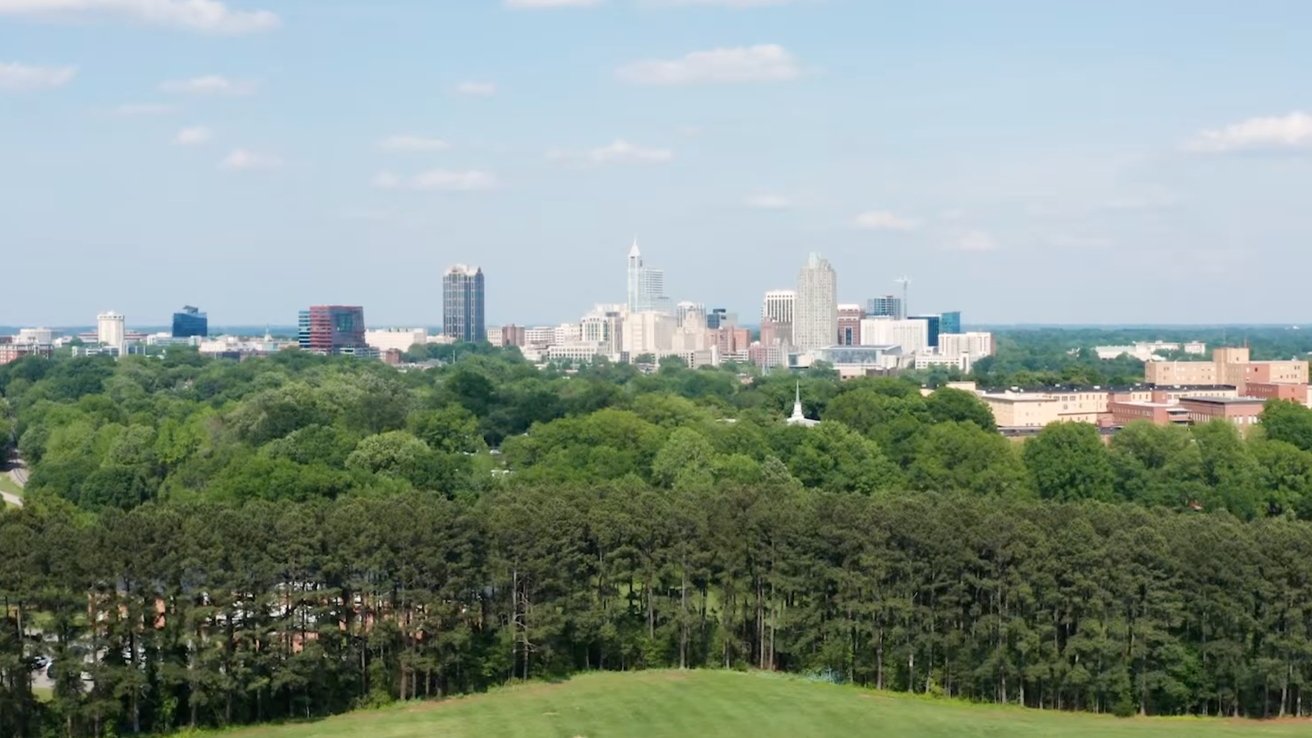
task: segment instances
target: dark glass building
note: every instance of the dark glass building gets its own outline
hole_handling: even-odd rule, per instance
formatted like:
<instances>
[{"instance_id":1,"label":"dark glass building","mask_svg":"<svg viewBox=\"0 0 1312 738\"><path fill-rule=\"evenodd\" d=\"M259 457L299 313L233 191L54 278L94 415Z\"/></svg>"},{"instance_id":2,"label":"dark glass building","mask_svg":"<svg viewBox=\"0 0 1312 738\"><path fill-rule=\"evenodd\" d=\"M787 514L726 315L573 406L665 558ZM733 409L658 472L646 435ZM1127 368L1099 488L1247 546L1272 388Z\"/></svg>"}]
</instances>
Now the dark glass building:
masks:
<instances>
[{"instance_id":1,"label":"dark glass building","mask_svg":"<svg viewBox=\"0 0 1312 738\"><path fill-rule=\"evenodd\" d=\"M929 348L937 348L939 344L939 336L942 332L942 316L936 314L932 315L919 315L909 316L910 319L917 320L923 320L927 322L928 344Z\"/></svg>"},{"instance_id":2,"label":"dark glass building","mask_svg":"<svg viewBox=\"0 0 1312 738\"><path fill-rule=\"evenodd\" d=\"M365 326L363 308L359 306L320 305L298 312L298 344L302 350L331 355L341 354L367 356L376 354L365 342Z\"/></svg>"},{"instance_id":3,"label":"dark glass building","mask_svg":"<svg viewBox=\"0 0 1312 738\"><path fill-rule=\"evenodd\" d=\"M945 312L941 314L941 319L940 326L942 334L962 334L961 311L953 311L951 312Z\"/></svg>"},{"instance_id":4,"label":"dark glass building","mask_svg":"<svg viewBox=\"0 0 1312 738\"><path fill-rule=\"evenodd\" d=\"M173 338L208 337L208 325L207 314L192 306L184 306L181 311L174 313L172 317L172 329L171 334Z\"/></svg>"},{"instance_id":5,"label":"dark glass building","mask_svg":"<svg viewBox=\"0 0 1312 738\"><path fill-rule=\"evenodd\" d=\"M706 325L708 329L719 329L722 325L726 326L729 322L728 317L728 312L726 308L715 308L706 313Z\"/></svg>"},{"instance_id":6,"label":"dark glass building","mask_svg":"<svg viewBox=\"0 0 1312 738\"><path fill-rule=\"evenodd\" d=\"M486 340L486 330L484 314L485 294L484 276L480 268L461 264L450 267L443 276L443 335L460 341L471 342L481 342Z\"/></svg>"}]
</instances>

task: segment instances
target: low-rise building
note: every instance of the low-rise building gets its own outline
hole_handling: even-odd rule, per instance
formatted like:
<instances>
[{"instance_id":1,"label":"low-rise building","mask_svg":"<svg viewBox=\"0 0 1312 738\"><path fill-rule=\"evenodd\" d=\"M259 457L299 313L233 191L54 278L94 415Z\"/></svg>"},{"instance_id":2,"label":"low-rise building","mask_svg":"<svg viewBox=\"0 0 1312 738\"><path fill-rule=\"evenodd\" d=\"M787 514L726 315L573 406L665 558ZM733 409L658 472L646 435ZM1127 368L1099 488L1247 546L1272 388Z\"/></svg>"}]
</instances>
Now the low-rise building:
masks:
<instances>
[{"instance_id":1,"label":"low-rise building","mask_svg":"<svg viewBox=\"0 0 1312 738\"><path fill-rule=\"evenodd\" d=\"M947 357L968 356L973 361L983 357L993 355L994 351L993 335L988 332L969 332L956 334L946 333L940 335L938 353Z\"/></svg>"},{"instance_id":2,"label":"low-rise building","mask_svg":"<svg viewBox=\"0 0 1312 738\"><path fill-rule=\"evenodd\" d=\"M599 343L579 340L549 346L546 350L545 359L554 362L567 361L572 363L591 362L598 356L603 354L603 345Z\"/></svg>"},{"instance_id":3,"label":"low-rise building","mask_svg":"<svg viewBox=\"0 0 1312 738\"><path fill-rule=\"evenodd\" d=\"M0 342L0 365L8 364L26 356L36 356L49 359L52 355L52 348L50 344L16 343L7 340L6 342Z\"/></svg>"},{"instance_id":4,"label":"low-rise building","mask_svg":"<svg viewBox=\"0 0 1312 738\"><path fill-rule=\"evenodd\" d=\"M777 342L766 344L762 341L752 342L748 350L749 361L756 366L765 369L769 369L787 364L787 350Z\"/></svg>"},{"instance_id":5,"label":"low-rise building","mask_svg":"<svg viewBox=\"0 0 1312 738\"><path fill-rule=\"evenodd\" d=\"M840 378L845 379L887 373L897 369L905 358L902 348L892 345L881 346L833 346L810 352L814 359L829 363L839 374Z\"/></svg>"},{"instance_id":6,"label":"low-rise building","mask_svg":"<svg viewBox=\"0 0 1312 738\"><path fill-rule=\"evenodd\" d=\"M1093 389L1052 392L1016 392L986 393L980 397L989 406L1000 429L1039 428L1055 422L1083 422L1097 424L1107 416L1110 394L1107 390Z\"/></svg>"},{"instance_id":7,"label":"low-rise building","mask_svg":"<svg viewBox=\"0 0 1312 738\"><path fill-rule=\"evenodd\" d=\"M1177 403L1169 402L1135 401L1120 401L1114 400L1108 404L1112 425L1123 426L1132 422L1145 421L1158 425L1183 425L1189 423L1189 411Z\"/></svg>"},{"instance_id":8,"label":"low-rise building","mask_svg":"<svg viewBox=\"0 0 1312 738\"><path fill-rule=\"evenodd\" d=\"M750 345L750 333L747 329L731 325L721 325L721 327L708 330L708 344L716 346L721 356L738 355L745 355Z\"/></svg>"},{"instance_id":9,"label":"low-rise building","mask_svg":"<svg viewBox=\"0 0 1312 738\"><path fill-rule=\"evenodd\" d=\"M511 346L522 347L526 345L526 328L513 324L500 327L502 346Z\"/></svg>"},{"instance_id":10,"label":"low-rise building","mask_svg":"<svg viewBox=\"0 0 1312 738\"><path fill-rule=\"evenodd\" d=\"M1297 360L1253 361L1248 348L1242 347L1214 349L1211 361L1169 361L1151 360L1145 363L1145 381L1157 386L1194 385L1227 385L1236 387L1240 395L1246 394L1247 383L1280 384L1308 384L1308 361Z\"/></svg>"},{"instance_id":11,"label":"low-rise building","mask_svg":"<svg viewBox=\"0 0 1312 738\"><path fill-rule=\"evenodd\" d=\"M1180 399L1179 406L1188 412L1189 422L1196 424L1205 423L1215 420L1222 420L1243 428L1249 427L1259 422L1265 401L1259 398L1241 397L1192 397Z\"/></svg>"},{"instance_id":12,"label":"low-rise building","mask_svg":"<svg viewBox=\"0 0 1312 738\"><path fill-rule=\"evenodd\" d=\"M16 344L45 346L49 346L53 344L53 331L48 328L22 328L13 338L12 342Z\"/></svg>"},{"instance_id":13,"label":"low-rise building","mask_svg":"<svg viewBox=\"0 0 1312 738\"><path fill-rule=\"evenodd\" d=\"M525 346L545 348L551 344L554 336L554 327L548 326L536 326L524 328Z\"/></svg>"},{"instance_id":14,"label":"low-rise building","mask_svg":"<svg viewBox=\"0 0 1312 738\"><path fill-rule=\"evenodd\" d=\"M1266 400L1273 399L1291 401L1306 406L1312 406L1312 394L1309 390L1309 385L1304 383L1293 383L1287 384L1264 382L1248 382L1246 386L1246 396Z\"/></svg>"},{"instance_id":15,"label":"low-rise building","mask_svg":"<svg viewBox=\"0 0 1312 738\"><path fill-rule=\"evenodd\" d=\"M958 370L964 373L969 373L973 364L973 358L967 354L950 355L940 354L916 354L914 358L914 368L918 370L932 369L939 367Z\"/></svg>"},{"instance_id":16,"label":"low-rise building","mask_svg":"<svg viewBox=\"0 0 1312 738\"><path fill-rule=\"evenodd\" d=\"M1104 360L1110 360L1125 356L1129 356L1144 361L1148 361L1162 353L1177 352L1201 356L1206 354L1206 346L1204 342L1194 341L1183 343L1159 341L1142 341L1129 345L1117 345L1097 346L1093 349L1098 358Z\"/></svg>"},{"instance_id":17,"label":"low-rise building","mask_svg":"<svg viewBox=\"0 0 1312 738\"><path fill-rule=\"evenodd\" d=\"M409 351L412 346L418 344L425 344L427 340L427 331L422 328L386 328L384 329L373 329L365 331L364 338L366 344L382 353L395 349L404 352Z\"/></svg>"}]
</instances>

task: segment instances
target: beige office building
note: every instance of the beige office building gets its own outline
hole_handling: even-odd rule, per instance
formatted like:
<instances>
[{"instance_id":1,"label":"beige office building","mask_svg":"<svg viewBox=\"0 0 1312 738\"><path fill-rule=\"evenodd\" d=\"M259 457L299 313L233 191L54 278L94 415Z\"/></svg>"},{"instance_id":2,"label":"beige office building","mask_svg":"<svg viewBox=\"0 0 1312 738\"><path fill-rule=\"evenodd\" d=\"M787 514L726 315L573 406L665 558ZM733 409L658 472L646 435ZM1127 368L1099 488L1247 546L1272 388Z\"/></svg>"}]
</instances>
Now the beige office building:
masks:
<instances>
[{"instance_id":1,"label":"beige office building","mask_svg":"<svg viewBox=\"0 0 1312 738\"><path fill-rule=\"evenodd\" d=\"M1159 386L1215 385L1227 385L1235 387L1241 395L1245 393L1246 385L1251 382L1269 384L1303 384L1308 382L1308 362L1301 360L1267 361L1252 361L1249 348L1215 348L1211 361L1150 361L1145 364L1145 382Z\"/></svg>"},{"instance_id":2,"label":"beige office building","mask_svg":"<svg viewBox=\"0 0 1312 738\"><path fill-rule=\"evenodd\" d=\"M1040 428L1054 422L1083 422L1097 424L1101 415L1108 412L1109 394L1105 389L1048 393L1034 393L1012 392L982 395L981 399L988 405L999 428Z\"/></svg>"}]
</instances>

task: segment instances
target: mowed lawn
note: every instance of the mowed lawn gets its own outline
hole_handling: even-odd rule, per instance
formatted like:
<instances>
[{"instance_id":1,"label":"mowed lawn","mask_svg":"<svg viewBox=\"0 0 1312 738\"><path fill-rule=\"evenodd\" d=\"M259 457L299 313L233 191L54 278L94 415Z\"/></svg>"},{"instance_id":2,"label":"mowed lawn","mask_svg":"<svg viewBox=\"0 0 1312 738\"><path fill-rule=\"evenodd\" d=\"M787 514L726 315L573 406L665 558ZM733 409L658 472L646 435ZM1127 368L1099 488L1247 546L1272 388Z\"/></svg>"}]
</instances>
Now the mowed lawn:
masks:
<instances>
[{"instance_id":1,"label":"mowed lawn","mask_svg":"<svg viewBox=\"0 0 1312 738\"><path fill-rule=\"evenodd\" d=\"M7 492L21 497L23 494L23 488L13 481L7 472L0 472L0 491Z\"/></svg>"},{"instance_id":2,"label":"mowed lawn","mask_svg":"<svg viewBox=\"0 0 1312 738\"><path fill-rule=\"evenodd\" d=\"M1082 738L1137 736L1173 736L1197 738L1228 736L1312 736L1312 720L1256 721L1182 718L1119 718L940 701L812 682L780 675L708 671L651 671L647 672L586 674L561 683L515 686L487 694L359 712L310 723L238 729L219 734L244 738L447 738L554 737L565 738L731 736L750 738L797 738L801 736L902 736L925 738L976 736L1018 737L1043 736Z\"/></svg>"}]
</instances>

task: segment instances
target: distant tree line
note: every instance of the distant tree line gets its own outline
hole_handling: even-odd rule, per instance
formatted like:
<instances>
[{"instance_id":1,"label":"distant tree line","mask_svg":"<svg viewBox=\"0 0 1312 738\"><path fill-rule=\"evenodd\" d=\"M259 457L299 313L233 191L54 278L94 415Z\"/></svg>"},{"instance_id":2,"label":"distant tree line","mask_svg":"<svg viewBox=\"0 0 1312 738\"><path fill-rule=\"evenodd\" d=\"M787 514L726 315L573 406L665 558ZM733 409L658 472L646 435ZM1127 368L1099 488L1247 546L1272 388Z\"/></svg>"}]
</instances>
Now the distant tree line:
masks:
<instances>
[{"instance_id":1,"label":"distant tree line","mask_svg":"<svg viewBox=\"0 0 1312 738\"><path fill-rule=\"evenodd\" d=\"M1243 519L1271 516L1312 517L1312 411L1289 403L1273 403L1260 430L1245 437L1226 424L1181 428L1131 424L1106 445L1090 425L1058 424L1020 445L998 436L990 410L971 393L942 387L928 395L907 379L871 378L840 382L830 373L738 375L728 370L692 370L667 363L650 375L626 365L598 364L572 372L535 369L516 354L483 350L436 369L401 373L376 361L330 360L293 351L253 361L207 360L185 351L156 358L25 359L0 368L0 443L12 438L31 469L28 495L63 498L88 511L128 510L147 501L311 500L418 490L454 497L476 497L492 489L521 485L581 485L622 480L664 488L696 488L784 479L815 489L871 494L902 490L965 492L1021 498L1122 501L1181 510L1226 510ZM811 429L784 425L798 382L807 416L825 421Z\"/></svg>"}]
</instances>

